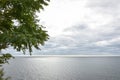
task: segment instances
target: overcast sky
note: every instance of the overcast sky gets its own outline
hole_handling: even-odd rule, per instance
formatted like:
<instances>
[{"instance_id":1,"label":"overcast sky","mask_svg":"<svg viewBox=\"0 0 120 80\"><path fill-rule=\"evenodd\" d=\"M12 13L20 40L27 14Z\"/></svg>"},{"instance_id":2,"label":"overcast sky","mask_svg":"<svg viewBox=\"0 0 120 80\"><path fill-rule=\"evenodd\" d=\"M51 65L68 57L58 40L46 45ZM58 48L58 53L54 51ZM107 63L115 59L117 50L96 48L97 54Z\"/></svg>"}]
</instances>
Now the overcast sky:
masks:
<instances>
[{"instance_id":1,"label":"overcast sky","mask_svg":"<svg viewBox=\"0 0 120 80\"><path fill-rule=\"evenodd\" d=\"M40 24L44 24L42 25L46 26L46 31L47 29L49 36L50 34L50 39L46 42L45 46L43 46L41 47L41 51L37 50L34 49L33 54L55 55L59 54L60 55L66 54L71 55L77 55L75 54L82 55L111 55L111 54L115 55L119 55L120 53L120 0L50 0L52 1L48 4L50 5L44 8L46 9L39 14L38 13L40 20ZM5 52L10 52L16 55L19 54L23 54L14 51L10 48L2 51Z\"/></svg>"}]
</instances>

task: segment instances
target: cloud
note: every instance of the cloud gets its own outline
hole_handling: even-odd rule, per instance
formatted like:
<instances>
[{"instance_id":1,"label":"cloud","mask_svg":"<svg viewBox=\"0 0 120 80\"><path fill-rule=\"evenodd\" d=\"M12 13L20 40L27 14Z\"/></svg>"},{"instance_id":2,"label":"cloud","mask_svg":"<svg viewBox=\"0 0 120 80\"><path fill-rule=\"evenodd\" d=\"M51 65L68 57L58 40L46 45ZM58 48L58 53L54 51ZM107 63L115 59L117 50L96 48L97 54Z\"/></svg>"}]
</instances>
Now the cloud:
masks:
<instances>
[{"instance_id":1,"label":"cloud","mask_svg":"<svg viewBox=\"0 0 120 80\"><path fill-rule=\"evenodd\" d=\"M120 0L61 0L53 0L49 3L51 4L44 9L46 10L40 13L41 14L37 13L41 21L39 22L45 26L46 26L46 29L50 35L50 40L47 42L46 42L45 46L41 47L41 51L36 50L34 49L33 53L36 54L55 54L53 55L58 54L77 54L75 55L81 54L92 55L94 54L99 55L97 54L101 55L108 54L106 55L114 54L112 55L119 54L120 54L119 48L120 46L119 41L120 43L120 9Z\"/></svg>"},{"instance_id":2,"label":"cloud","mask_svg":"<svg viewBox=\"0 0 120 80\"><path fill-rule=\"evenodd\" d=\"M115 37L119 37L120 31L119 14L119 0L91 0L93 1L85 0L77 0L72 2L78 3L78 5L71 2L70 4L74 5L71 7L73 8L69 8L70 5L69 5L64 6L65 10L63 8L63 11L61 10L62 13L67 12L66 15L71 16L72 16L73 23L71 20L71 18L67 17L67 19L68 20L64 21L66 18L63 20L62 21L66 22L66 25L63 25L63 29L60 34L59 36L55 36L57 39L57 43L56 40L54 38L53 40L56 44L60 43L59 46L63 47L63 49L56 47L55 50L62 54L62 53L66 54L70 53L75 54L119 54L120 52L118 51L119 47L120 46L115 47L118 43L119 42L114 40L119 39ZM64 47L66 43L67 47L68 48L64 48ZM62 36L66 37L63 39L60 37ZM72 46L68 45L71 44ZM81 3L82 5L82 6L80 5ZM71 11L68 10L71 9ZM55 26L58 27L60 26ZM70 39L67 38L69 37ZM67 3L69 4L69 2ZM60 15L59 17L61 17ZM114 47L113 45L114 43ZM84 2L81 2L82 1ZM54 19L53 20L54 22ZM60 45L61 44L63 45Z\"/></svg>"},{"instance_id":3,"label":"cloud","mask_svg":"<svg viewBox=\"0 0 120 80\"><path fill-rule=\"evenodd\" d=\"M96 45L99 46L115 46L119 47L120 46L119 41L120 43L120 37L116 38L114 38L109 40L105 40L96 42Z\"/></svg>"},{"instance_id":4,"label":"cloud","mask_svg":"<svg viewBox=\"0 0 120 80\"><path fill-rule=\"evenodd\" d=\"M104 14L108 14L117 15L115 14L119 15L120 11L119 12L120 4L119 6L120 2L119 0L113 0L115 1L111 0L91 0L93 1L89 2L88 6L91 7L92 7L92 9L96 10L96 11Z\"/></svg>"}]
</instances>

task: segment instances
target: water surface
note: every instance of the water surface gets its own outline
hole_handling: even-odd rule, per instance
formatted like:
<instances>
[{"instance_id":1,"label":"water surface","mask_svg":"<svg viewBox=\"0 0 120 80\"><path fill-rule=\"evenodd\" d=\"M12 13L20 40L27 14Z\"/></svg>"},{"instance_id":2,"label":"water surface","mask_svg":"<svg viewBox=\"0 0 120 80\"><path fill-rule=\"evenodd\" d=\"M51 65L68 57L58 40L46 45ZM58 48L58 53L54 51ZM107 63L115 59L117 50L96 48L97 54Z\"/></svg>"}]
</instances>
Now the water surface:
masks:
<instances>
[{"instance_id":1,"label":"water surface","mask_svg":"<svg viewBox=\"0 0 120 80\"><path fill-rule=\"evenodd\" d=\"M5 75L7 76L11 76L12 80L120 80L120 57L17 57L14 59L10 60L9 64L6 64L2 67L4 67Z\"/></svg>"}]
</instances>

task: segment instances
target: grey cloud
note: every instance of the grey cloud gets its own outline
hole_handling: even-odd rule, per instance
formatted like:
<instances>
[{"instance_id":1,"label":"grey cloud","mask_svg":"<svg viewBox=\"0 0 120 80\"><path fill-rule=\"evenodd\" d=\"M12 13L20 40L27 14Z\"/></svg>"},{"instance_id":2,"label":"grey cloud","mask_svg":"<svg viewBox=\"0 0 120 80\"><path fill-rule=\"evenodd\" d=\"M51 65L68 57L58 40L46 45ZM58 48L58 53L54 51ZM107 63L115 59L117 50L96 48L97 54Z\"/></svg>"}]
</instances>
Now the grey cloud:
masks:
<instances>
[{"instance_id":1,"label":"grey cloud","mask_svg":"<svg viewBox=\"0 0 120 80\"><path fill-rule=\"evenodd\" d=\"M116 16L120 14L119 7L120 9L120 0L91 0L93 1L89 1L87 6L88 8L92 8L92 9L97 11L99 13L109 14L116 15Z\"/></svg>"},{"instance_id":2,"label":"grey cloud","mask_svg":"<svg viewBox=\"0 0 120 80\"><path fill-rule=\"evenodd\" d=\"M77 24L79 25L75 25L68 28L63 31L80 31L78 30L82 31L81 30L87 29L88 26L85 24Z\"/></svg>"},{"instance_id":3,"label":"grey cloud","mask_svg":"<svg viewBox=\"0 0 120 80\"><path fill-rule=\"evenodd\" d=\"M100 40L108 40L116 37L116 34L120 35L118 34L120 33L116 33L114 30L113 33L109 33L100 35L98 35L98 38L95 38L94 34L92 38L92 39L88 37L84 36L80 36L85 34L77 35L79 34L75 34L75 32L79 32L83 30L80 27L72 27L68 29L65 31L69 30L68 31L72 30L74 34L75 35L63 35L63 37L56 38L52 39L53 44L51 43L52 44L48 45L50 50L48 50L47 54L69 54L67 55L72 54L89 54L87 55L92 54L118 54L120 53L119 49L120 45L117 43L119 42L113 43L115 45L105 46L101 47L94 45L94 43ZM65 45L68 48L64 48ZM86 33L88 32L87 30ZM58 45L56 46L53 45ZM74 28L74 30L72 29ZM84 29L86 29L85 27Z\"/></svg>"},{"instance_id":4,"label":"grey cloud","mask_svg":"<svg viewBox=\"0 0 120 80\"><path fill-rule=\"evenodd\" d=\"M120 5L120 0L93 0L89 2L91 3L90 6L97 6L95 7L99 6L97 7L110 8L119 7L120 6L119 3Z\"/></svg>"},{"instance_id":5,"label":"grey cloud","mask_svg":"<svg viewBox=\"0 0 120 80\"><path fill-rule=\"evenodd\" d=\"M98 23L100 24L98 25L95 25L96 29L94 30L90 29L90 23L86 21L86 22L80 24L76 24L70 27L65 29L63 32L69 32L72 34L63 34L59 36L53 38L52 36L51 38L42 49L41 53L48 54L69 54L84 54L88 55L97 54L120 54L119 48L120 46L119 42L115 42L110 45L106 46L99 46L95 45L95 43L103 40L108 40L113 39L119 36L120 34L120 22L119 24L120 18L120 10L119 12L120 6L120 0L87 0L88 2L89 3L85 6L91 10L91 12L92 12L97 15L98 14L104 15L106 17L108 14L111 18L112 16L112 21L109 22L104 25L100 25L102 23ZM92 14L88 16L90 16L94 17L94 15ZM99 18L98 19L99 21Z\"/></svg>"}]
</instances>

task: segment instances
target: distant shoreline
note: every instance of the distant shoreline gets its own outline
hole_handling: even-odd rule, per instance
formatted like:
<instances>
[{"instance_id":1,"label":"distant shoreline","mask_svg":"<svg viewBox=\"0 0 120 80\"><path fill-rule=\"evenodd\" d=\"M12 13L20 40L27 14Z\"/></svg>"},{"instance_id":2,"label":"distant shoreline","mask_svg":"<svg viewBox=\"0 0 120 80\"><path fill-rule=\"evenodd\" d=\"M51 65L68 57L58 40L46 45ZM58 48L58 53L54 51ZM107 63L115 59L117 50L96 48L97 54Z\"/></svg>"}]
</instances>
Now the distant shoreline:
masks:
<instances>
[{"instance_id":1,"label":"distant shoreline","mask_svg":"<svg viewBox=\"0 0 120 80\"><path fill-rule=\"evenodd\" d=\"M120 57L120 55L14 55L14 57L18 57L29 58L34 58L47 57L65 57L65 58L69 57L67 58L72 57L82 57L80 58L84 57L88 58L87 57L89 58L90 57Z\"/></svg>"}]
</instances>

